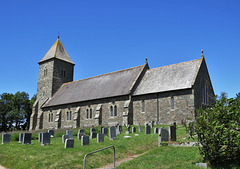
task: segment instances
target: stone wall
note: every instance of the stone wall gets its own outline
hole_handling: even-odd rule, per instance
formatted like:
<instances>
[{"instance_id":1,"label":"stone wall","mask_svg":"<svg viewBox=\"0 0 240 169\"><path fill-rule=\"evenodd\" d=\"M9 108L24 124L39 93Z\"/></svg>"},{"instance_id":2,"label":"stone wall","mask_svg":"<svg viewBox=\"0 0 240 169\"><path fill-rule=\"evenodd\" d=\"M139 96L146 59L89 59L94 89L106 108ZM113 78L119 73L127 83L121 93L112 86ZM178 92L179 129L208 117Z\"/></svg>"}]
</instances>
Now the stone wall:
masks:
<instances>
[{"instance_id":1,"label":"stone wall","mask_svg":"<svg viewBox=\"0 0 240 169\"><path fill-rule=\"evenodd\" d=\"M176 123L181 124L183 120L189 117L193 117L194 115L194 96L192 92L192 88L187 90L183 90L168 92L138 96L134 97L133 100L133 124L135 125L139 124L139 123L143 125L146 122L153 121L158 123L159 124L171 124L174 122L178 122ZM145 111L142 110L142 106L144 100L145 104ZM172 97L174 100L174 107L173 109L171 103Z\"/></svg>"}]
</instances>

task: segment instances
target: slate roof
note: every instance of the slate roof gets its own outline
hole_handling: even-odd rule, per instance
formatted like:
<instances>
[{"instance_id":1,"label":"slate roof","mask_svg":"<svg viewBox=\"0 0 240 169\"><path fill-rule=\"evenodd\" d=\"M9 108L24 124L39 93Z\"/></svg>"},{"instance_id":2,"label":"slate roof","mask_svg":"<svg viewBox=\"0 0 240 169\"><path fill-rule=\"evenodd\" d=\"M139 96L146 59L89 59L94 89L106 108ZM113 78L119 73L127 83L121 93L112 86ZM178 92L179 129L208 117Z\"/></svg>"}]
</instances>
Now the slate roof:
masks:
<instances>
[{"instance_id":1,"label":"slate roof","mask_svg":"<svg viewBox=\"0 0 240 169\"><path fill-rule=\"evenodd\" d=\"M138 95L154 93L169 91L183 89L192 88L192 87L194 83L199 69L203 59L203 56L201 59L185 62L157 68L151 69L148 70L134 92L133 95Z\"/></svg>"},{"instance_id":2,"label":"slate roof","mask_svg":"<svg viewBox=\"0 0 240 169\"><path fill-rule=\"evenodd\" d=\"M38 62L39 64L50 59L56 58L67 62L75 65L66 51L61 42L58 38L56 41L46 54L42 59Z\"/></svg>"},{"instance_id":3,"label":"slate roof","mask_svg":"<svg viewBox=\"0 0 240 169\"><path fill-rule=\"evenodd\" d=\"M144 63L146 64L140 66L127 69L114 72L93 77L81 80L63 84L56 94L42 107L47 107L66 104L79 102L105 98L126 95L128 95L132 89L135 82L137 80L147 63Z\"/></svg>"}]
</instances>

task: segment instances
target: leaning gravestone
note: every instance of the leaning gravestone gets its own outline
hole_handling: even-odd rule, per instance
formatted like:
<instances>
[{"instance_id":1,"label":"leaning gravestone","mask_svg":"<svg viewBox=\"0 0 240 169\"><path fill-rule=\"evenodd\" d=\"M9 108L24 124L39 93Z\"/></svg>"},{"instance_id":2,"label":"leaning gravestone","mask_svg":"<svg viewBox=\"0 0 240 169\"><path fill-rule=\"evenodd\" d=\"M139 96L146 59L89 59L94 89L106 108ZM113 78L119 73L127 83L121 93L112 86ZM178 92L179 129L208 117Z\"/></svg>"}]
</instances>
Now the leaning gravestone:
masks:
<instances>
[{"instance_id":1,"label":"leaning gravestone","mask_svg":"<svg viewBox=\"0 0 240 169\"><path fill-rule=\"evenodd\" d=\"M147 125L145 129L145 134L151 134L151 130L150 126Z\"/></svg>"},{"instance_id":2,"label":"leaning gravestone","mask_svg":"<svg viewBox=\"0 0 240 169\"><path fill-rule=\"evenodd\" d=\"M154 129L154 134L158 134L159 130L156 126Z\"/></svg>"},{"instance_id":3,"label":"leaning gravestone","mask_svg":"<svg viewBox=\"0 0 240 169\"><path fill-rule=\"evenodd\" d=\"M19 133L19 142L22 143L23 141L23 137L24 133Z\"/></svg>"},{"instance_id":4,"label":"leaning gravestone","mask_svg":"<svg viewBox=\"0 0 240 169\"><path fill-rule=\"evenodd\" d=\"M97 141L98 143L103 142L104 142L104 134L102 134L98 133L97 136Z\"/></svg>"},{"instance_id":5,"label":"leaning gravestone","mask_svg":"<svg viewBox=\"0 0 240 169\"><path fill-rule=\"evenodd\" d=\"M169 135L168 130L167 130L163 127L161 127L159 131L159 134L161 134L161 141L169 141Z\"/></svg>"},{"instance_id":6,"label":"leaning gravestone","mask_svg":"<svg viewBox=\"0 0 240 169\"><path fill-rule=\"evenodd\" d=\"M89 145L89 136L82 136L81 140L81 144L82 146L87 145Z\"/></svg>"},{"instance_id":7,"label":"leaning gravestone","mask_svg":"<svg viewBox=\"0 0 240 169\"><path fill-rule=\"evenodd\" d=\"M42 140L42 132L40 132L38 138L38 139L41 144Z\"/></svg>"},{"instance_id":8,"label":"leaning gravestone","mask_svg":"<svg viewBox=\"0 0 240 169\"><path fill-rule=\"evenodd\" d=\"M132 133L136 133L136 127L132 127Z\"/></svg>"},{"instance_id":9,"label":"leaning gravestone","mask_svg":"<svg viewBox=\"0 0 240 169\"><path fill-rule=\"evenodd\" d=\"M172 126L170 126L168 127L169 131L169 140L172 141L176 141L176 127Z\"/></svg>"},{"instance_id":10,"label":"leaning gravestone","mask_svg":"<svg viewBox=\"0 0 240 169\"><path fill-rule=\"evenodd\" d=\"M46 145L50 145L50 141L51 137L50 133L46 132L47 133L42 133L41 145L43 146Z\"/></svg>"},{"instance_id":11,"label":"leaning gravestone","mask_svg":"<svg viewBox=\"0 0 240 169\"><path fill-rule=\"evenodd\" d=\"M73 138L73 131L69 130L66 130L66 135L68 135L68 138Z\"/></svg>"},{"instance_id":12,"label":"leaning gravestone","mask_svg":"<svg viewBox=\"0 0 240 169\"><path fill-rule=\"evenodd\" d=\"M140 132L144 131L142 130L142 126L139 126L139 132Z\"/></svg>"},{"instance_id":13,"label":"leaning gravestone","mask_svg":"<svg viewBox=\"0 0 240 169\"><path fill-rule=\"evenodd\" d=\"M115 126L111 126L109 129L109 139L112 140L116 139L116 130Z\"/></svg>"},{"instance_id":14,"label":"leaning gravestone","mask_svg":"<svg viewBox=\"0 0 240 169\"><path fill-rule=\"evenodd\" d=\"M48 133L50 133L50 137L54 137L54 130L48 130Z\"/></svg>"},{"instance_id":15,"label":"leaning gravestone","mask_svg":"<svg viewBox=\"0 0 240 169\"><path fill-rule=\"evenodd\" d=\"M23 136L23 140L22 144L31 144L32 133L24 133Z\"/></svg>"},{"instance_id":16,"label":"leaning gravestone","mask_svg":"<svg viewBox=\"0 0 240 169\"><path fill-rule=\"evenodd\" d=\"M93 132L91 133L90 134L90 139L92 139L97 137L97 133Z\"/></svg>"},{"instance_id":17,"label":"leaning gravestone","mask_svg":"<svg viewBox=\"0 0 240 169\"><path fill-rule=\"evenodd\" d=\"M11 138L10 134L5 133L3 134L2 135L2 144L9 143L10 143Z\"/></svg>"},{"instance_id":18,"label":"leaning gravestone","mask_svg":"<svg viewBox=\"0 0 240 169\"><path fill-rule=\"evenodd\" d=\"M74 139L70 138L68 139L66 139L65 144L65 148L74 148Z\"/></svg>"},{"instance_id":19,"label":"leaning gravestone","mask_svg":"<svg viewBox=\"0 0 240 169\"><path fill-rule=\"evenodd\" d=\"M108 134L108 128L103 127L101 133L105 135L106 137Z\"/></svg>"},{"instance_id":20,"label":"leaning gravestone","mask_svg":"<svg viewBox=\"0 0 240 169\"><path fill-rule=\"evenodd\" d=\"M68 135L62 135L62 142L65 143L66 139L70 138L69 137Z\"/></svg>"}]
</instances>

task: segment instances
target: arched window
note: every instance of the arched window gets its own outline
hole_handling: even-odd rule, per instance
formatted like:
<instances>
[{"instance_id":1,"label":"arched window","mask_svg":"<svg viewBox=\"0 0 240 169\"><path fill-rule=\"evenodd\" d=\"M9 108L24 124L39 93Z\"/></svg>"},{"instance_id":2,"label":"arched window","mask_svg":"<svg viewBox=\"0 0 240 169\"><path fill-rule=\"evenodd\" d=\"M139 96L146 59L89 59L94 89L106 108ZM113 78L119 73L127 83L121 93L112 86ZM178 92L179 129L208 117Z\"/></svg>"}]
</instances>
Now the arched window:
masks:
<instances>
[{"instance_id":1,"label":"arched window","mask_svg":"<svg viewBox=\"0 0 240 169\"><path fill-rule=\"evenodd\" d=\"M45 69L44 72L44 76L47 76L47 69Z\"/></svg>"},{"instance_id":2,"label":"arched window","mask_svg":"<svg viewBox=\"0 0 240 169\"><path fill-rule=\"evenodd\" d=\"M90 118L92 118L92 109L90 109Z\"/></svg>"},{"instance_id":3,"label":"arched window","mask_svg":"<svg viewBox=\"0 0 240 169\"><path fill-rule=\"evenodd\" d=\"M69 120L69 112L67 112L67 120Z\"/></svg>"},{"instance_id":4,"label":"arched window","mask_svg":"<svg viewBox=\"0 0 240 169\"><path fill-rule=\"evenodd\" d=\"M113 106L111 106L110 109L110 115L113 116Z\"/></svg>"},{"instance_id":5,"label":"arched window","mask_svg":"<svg viewBox=\"0 0 240 169\"><path fill-rule=\"evenodd\" d=\"M51 122L53 122L53 113L51 113Z\"/></svg>"},{"instance_id":6,"label":"arched window","mask_svg":"<svg viewBox=\"0 0 240 169\"><path fill-rule=\"evenodd\" d=\"M51 116L49 112L49 123L51 120Z\"/></svg>"},{"instance_id":7,"label":"arched window","mask_svg":"<svg viewBox=\"0 0 240 169\"><path fill-rule=\"evenodd\" d=\"M72 112L70 110L70 119L68 120L72 120Z\"/></svg>"},{"instance_id":8,"label":"arched window","mask_svg":"<svg viewBox=\"0 0 240 169\"><path fill-rule=\"evenodd\" d=\"M142 112L145 112L145 102L146 101L142 100Z\"/></svg>"},{"instance_id":9,"label":"arched window","mask_svg":"<svg viewBox=\"0 0 240 169\"><path fill-rule=\"evenodd\" d=\"M114 109L114 116L117 116L117 106L115 104Z\"/></svg>"},{"instance_id":10,"label":"arched window","mask_svg":"<svg viewBox=\"0 0 240 169\"><path fill-rule=\"evenodd\" d=\"M171 100L171 109L174 109L174 97L172 95Z\"/></svg>"},{"instance_id":11,"label":"arched window","mask_svg":"<svg viewBox=\"0 0 240 169\"><path fill-rule=\"evenodd\" d=\"M88 120L89 114L89 110L87 108L86 113L86 117Z\"/></svg>"}]
</instances>

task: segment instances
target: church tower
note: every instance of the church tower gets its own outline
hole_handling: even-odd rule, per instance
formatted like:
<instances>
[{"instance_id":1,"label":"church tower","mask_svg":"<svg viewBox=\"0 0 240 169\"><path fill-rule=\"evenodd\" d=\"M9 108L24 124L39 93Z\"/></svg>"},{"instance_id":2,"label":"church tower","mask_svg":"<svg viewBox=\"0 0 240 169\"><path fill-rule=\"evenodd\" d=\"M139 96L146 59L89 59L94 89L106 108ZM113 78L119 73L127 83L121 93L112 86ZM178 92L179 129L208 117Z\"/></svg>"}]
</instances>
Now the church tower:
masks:
<instances>
[{"instance_id":1,"label":"church tower","mask_svg":"<svg viewBox=\"0 0 240 169\"><path fill-rule=\"evenodd\" d=\"M56 41L43 58L38 62L39 64L39 74L37 88L37 95L35 104L33 106L33 111L31 117L30 130L41 129L42 127L42 115L41 106L58 91L62 84L73 81L74 62L73 62L63 46L58 36L58 38Z\"/></svg>"}]
</instances>

